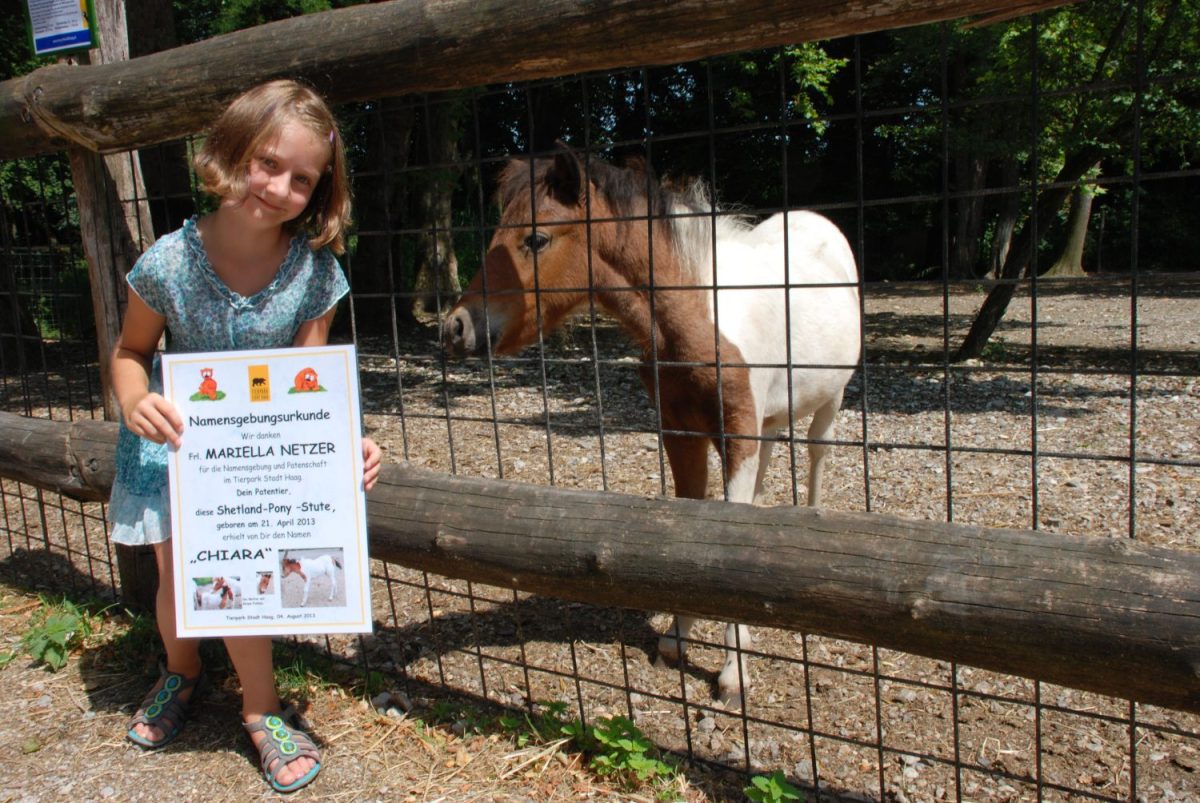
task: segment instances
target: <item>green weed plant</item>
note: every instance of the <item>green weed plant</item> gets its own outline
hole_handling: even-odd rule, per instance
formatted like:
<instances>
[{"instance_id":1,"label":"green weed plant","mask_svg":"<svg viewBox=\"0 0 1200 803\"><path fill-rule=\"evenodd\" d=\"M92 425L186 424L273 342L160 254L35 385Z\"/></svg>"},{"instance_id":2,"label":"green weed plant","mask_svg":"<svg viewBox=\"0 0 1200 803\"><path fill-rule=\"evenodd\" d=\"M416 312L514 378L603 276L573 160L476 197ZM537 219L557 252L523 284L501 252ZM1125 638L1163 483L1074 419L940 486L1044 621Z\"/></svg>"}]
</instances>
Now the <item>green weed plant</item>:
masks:
<instances>
[{"instance_id":1,"label":"green weed plant","mask_svg":"<svg viewBox=\"0 0 1200 803\"><path fill-rule=\"evenodd\" d=\"M18 649L0 655L0 667L5 666L23 652L29 655L34 661L55 672L66 666L71 652L81 646L86 638L96 631L94 620L99 614L94 614L64 597L56 599L40 596L40 606L31 619L29 627L21 639Z\"/></svg>"},{"instance_id":2,"label":"green weed plant","mask_svg":"<svg viewBox=\"0 0 1200 803\"><path fill-rule=\"evenodd\" d=\"M804 797L800 790L790 784L782 771L777 771L769 776L756 776L751 779L751 783L743 790L749 800L755 803L781 803L785 801L803 801Z\"/></svg>"}]
</instances>

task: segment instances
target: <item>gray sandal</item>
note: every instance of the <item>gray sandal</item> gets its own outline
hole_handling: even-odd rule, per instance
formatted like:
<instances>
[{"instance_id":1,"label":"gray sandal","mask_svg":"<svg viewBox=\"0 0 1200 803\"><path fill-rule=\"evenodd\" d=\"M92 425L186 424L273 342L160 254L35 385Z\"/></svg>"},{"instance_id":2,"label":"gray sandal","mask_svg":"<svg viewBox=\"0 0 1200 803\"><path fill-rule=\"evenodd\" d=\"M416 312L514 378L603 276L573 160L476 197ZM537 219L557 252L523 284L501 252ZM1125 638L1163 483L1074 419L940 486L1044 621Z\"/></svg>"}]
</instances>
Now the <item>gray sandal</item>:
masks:
<instances>
[{"instance_id":1,"label":"gray sandal","mask_svg":"<svg viewBox=\"0 0 1200 803\"><path fill-rule=\"evenodd\" d=\"M203 670L194 678L187 678L180 674L167 671L163 663L160 668L162 683L159 689L148 694L131 720L127 733L127 738L144 749L155 750L163 748L179 735L187 721L190 705L200 692L206 675ZM133 728L140 724L159 728L163 733L163 737L155 742L140 735ZM181 699L179 695L189 689L193 691L187 700Z\"/></svg>"},{"instance_id":2,"label":"gray sandal","mask_svg":"<svg viewBox=\"0 0 1200 803\"><path fill-rule=\"evenodd\" d=\"M265 779L276 792L286 793L295 791L309 784L321 770L320 752L310 737L302 730L288 727L286 720L290 719L295 710L290 707L281 714L269 714L252 723L242 723L248 734L263 733L265 737L261 744L256 746L260 756L260 763ZM277 779L278 772L291 761L303 757L309 757L317 762L309 772L289 784L281 784Z\"/></svg>"}]
</instances>

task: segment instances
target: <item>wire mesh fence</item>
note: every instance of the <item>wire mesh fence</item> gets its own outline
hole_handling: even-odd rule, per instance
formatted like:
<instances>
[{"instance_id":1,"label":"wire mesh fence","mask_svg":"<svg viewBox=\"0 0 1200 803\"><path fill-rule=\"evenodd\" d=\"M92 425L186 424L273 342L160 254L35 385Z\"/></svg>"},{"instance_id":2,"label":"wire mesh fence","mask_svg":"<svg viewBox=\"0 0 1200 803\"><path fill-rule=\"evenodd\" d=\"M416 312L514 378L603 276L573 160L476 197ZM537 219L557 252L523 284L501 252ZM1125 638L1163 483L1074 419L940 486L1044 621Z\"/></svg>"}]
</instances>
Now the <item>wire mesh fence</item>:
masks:
<instances>
[{"instance_id":1,"label":"wire mesh fence","mask_svg":"<svg viewBox=\"0 0 1200 803\"><path fill-rule=\"evenodd\" d=\"M707 61L360 104L340 110L354 171L357 229L345 265L353 291L333 338L357 343L367 429L391 459L462 475L640 495L671 494L676 487L664 441L662 397L643 385L648 353L599 304L595 287L540 284L515 294L533 311L535 342L520 352L449 359L440 328L459 291L487 263L491 236L507 227L493 201L497 175L512 154L552 155L561 138L589 165L642 159L660 174L703 178L720 208L757 221L789 208L819 210L847 234L858 264L863 350L836 421L822 505L833 509L1139 541L1194 552L1198 521L1200 349L1195 327L1194 209L1183 202L1200 187L1193 110L1198 74L1177 43L1200 40L1187 4L1091 4L1074 29L1057 12L968 33L950 24ZM321 640L331 654L415 690L439 689L521 710L563 702L584 721L624 714L665 750L748 774L778 770L836 800L1171 800L1200 795L1200 722L1187 714L818 635L755 628L741 650L751 682L740 710L714 701L725 645L721 624L700 623L683 662L656 661L668 615L565 602L374 563L375 634ZM5 185L0 304L13 315L0 331L2 409L64 420L103 415L86 276L65 158L8 164L22 179ZM57 569L38 582L103 597L119 593L101 505L78 503L5 480L1 496L8 556L44 551ZM203 207L187 178L184 143L141 152L146 201L159 235ZM762 484L765 504L805 503L807 422L787 421ZM1085 197L1091 211L1082 240L1088 277L1049 276ZM977 354L960 353L982 308L1008 293L1001 320ZM552 327L547 309L567 290L581 290L585 300L563 327ZM734 434L721 431L708 455L708 494L723 497L719 456ZM1104 54L1092 60L1069 55L1085 30ZM651 297L649 283L624 291Z\"/></svg>"}]
</instances>

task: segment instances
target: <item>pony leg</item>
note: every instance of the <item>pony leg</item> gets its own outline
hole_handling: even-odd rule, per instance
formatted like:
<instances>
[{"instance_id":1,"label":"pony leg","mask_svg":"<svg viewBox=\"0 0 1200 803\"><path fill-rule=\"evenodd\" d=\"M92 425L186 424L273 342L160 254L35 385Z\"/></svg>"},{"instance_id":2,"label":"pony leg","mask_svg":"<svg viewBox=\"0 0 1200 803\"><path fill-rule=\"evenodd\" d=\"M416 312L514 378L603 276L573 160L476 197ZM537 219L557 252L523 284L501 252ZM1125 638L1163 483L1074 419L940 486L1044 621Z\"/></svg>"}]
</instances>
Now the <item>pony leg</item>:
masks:
<instances>
[{"instance_id":1,"label":"pony leg","mask_svg":"<svg viewBox=\"0 0 1200 803\"><path fill-rule=\"evenodd\" d=\"M708 442L706 438L671 435L663 438L675 485L675 496L683 498L704 499L707 490L708 476ZM658 640L659 659L670 662L680 661L686 650L686 640L697 618L677 615L668 631Z\"/></svg>"},{"instance_id":2,"label":"pony leg","mask_svg":"<svg viewBox=\"0 0 1200 803\"><path fill-rule=\"evenodd\" d=\"M708 442L706 438L697 436L663 435L663 442L674 482L675 496L681 498L704 499L706 494L708 481Z\"/></svg>"},{"instance_id":3,"label":"pony leg","mask_svg":"<svg viewBox=\"0 0 1200 803\"><path fill-rule=\"evenodd\" d=\"M760 441L758 463L753 502L756 506L762 504L764 482L774 443L773 438Z\"/></svg>"},{"instance_id":4,"label":"pony leg","mask_svg":"<svg viewBox=\"0 0 1200 803\"><path fill-rule=\"evenodd\" d=\"M304 580L304 590L302 599L301 606L306 606L308 601L310 586L311 582L311 578L305 575Z\"/></svg>"},{"instance_id":5,"label":"pony leg","mask_svg":"<svg viewBox=\"0 0 1200 803\"><path fill-rule=\"evenodd\" d=\"M694 625L698 621L696 617L678 615L674 617L671 627L658 641L658 651L660 660L671 663L677 662L685 655L687 644L686 640L689 636Z\"/></svg>"},{"instance_id":6,"label":"pony leg","mask_svg":"<svg viewBox=\"0 0 1200 803\"><path fill-rule=\"evenodd\" d=\"M728 623L726 627L724 640L726 648L725 661L718 678L718 690L719 700L728 708L740 708L743 704L743 689L748 687L750 678L747 659L744 652L752 643L752 638L748 627L743 624Z\"/></svg>"},{"instance_id":7,"label":"pony leg","mask_svg":"<svg viewBox=\"0 0 1200 803\"><path fill-rule=\"evenodd\" d=\"M332 602L337 592L337 584L336 571L331 565L329 573L331 587L329 599Z\"/></svg>"},{"instance_id":8,"label":"pony leg","mask_svg":"<svg viewBox=\"0 0 1200 803\"><path fill-rule=\"evenodd\" d=\"M831 448L828 444L810 442L816 440L830 440L833 435L837 412L841 407L843 392L839 391L834 397L815 411L808 432L809 443L808 448L810 466L808 480L808 497L807 502L809 506L818 506L821 502L821 491L825 461Z\"/></svg>"}]
</instances>

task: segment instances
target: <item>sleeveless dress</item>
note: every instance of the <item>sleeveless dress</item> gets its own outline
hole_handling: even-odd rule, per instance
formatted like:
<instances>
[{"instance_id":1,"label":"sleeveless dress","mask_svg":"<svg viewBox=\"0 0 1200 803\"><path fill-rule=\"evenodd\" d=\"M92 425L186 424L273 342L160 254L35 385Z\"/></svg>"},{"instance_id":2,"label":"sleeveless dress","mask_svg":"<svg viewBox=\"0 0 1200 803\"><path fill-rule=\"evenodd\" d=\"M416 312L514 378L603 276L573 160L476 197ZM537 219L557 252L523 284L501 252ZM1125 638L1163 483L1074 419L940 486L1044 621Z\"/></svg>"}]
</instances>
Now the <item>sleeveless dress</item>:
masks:
<instances>
[{"instance_id":1,"label":"sleeveless dress","mask_svg":"<svg viewBox=\"0 0 1200 803\"><path fill-rule=\"evenodd\" d=\"M168 353L290 347L301 324L325 315L349 291L347 280L333 255L326 249L312 251L303 232L292 238L286 255L270 285L246 298L227 288L207 259L193 216L180 229L161 238L143 254L126 277L129 286L154 312L166 318ZM131 545L157 543L170 539L167 463L168 448L132 434L121 420L116 457L116 473L108 511L113 542ZM150 390L162 393L162 377L157 354L151 369Z\"/></svg>"}]
</instances>

